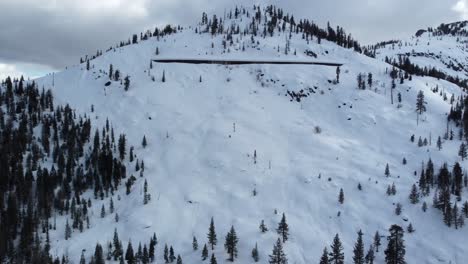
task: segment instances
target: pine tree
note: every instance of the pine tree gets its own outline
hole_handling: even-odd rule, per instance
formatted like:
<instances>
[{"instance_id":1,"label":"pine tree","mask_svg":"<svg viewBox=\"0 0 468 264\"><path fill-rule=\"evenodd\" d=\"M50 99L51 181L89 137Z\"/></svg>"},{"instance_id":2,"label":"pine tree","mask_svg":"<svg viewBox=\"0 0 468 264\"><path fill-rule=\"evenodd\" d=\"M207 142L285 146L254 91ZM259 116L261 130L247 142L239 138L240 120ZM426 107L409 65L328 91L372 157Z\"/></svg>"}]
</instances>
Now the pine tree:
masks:
<instances>
[{"instance_id":1,"label":"pine tree","mask_svg":"<svg viewBox=\"0 0 468 264\"><path fill-rule=\"evenodd\" d=\"M213 253L210 260L210 264L217 264L217 261L215 256L214 253Z\"/></svg>"},{"instance_id":2,"label":"pine tree","mask_svg":"<svg viewBox=\"0 0 468 264\"><path fill-rule=\"evenodd\" d=\"M364 245L362 237L363 234L361 230L359 230L358 234L358 238L354 247L353 254L354 252L353 258L354 264L364 264Z\"/></svg>"},{"instance_id":3,"label":"pine tree","mask_svg":"<svg viewBox=\"0 0 468 264\"><path fill-rule=\"evenodd\" d=\"M392 225L389 230L390 234L388 238L388 245L385 251L385 260L387 264L406 264L405 257L405 250L404 241L403 237L404 233L403 229L397 225Z\"/></svg>"},{"instance_id":4,"label":"pine tree","mask_svg":"<svg viewBox=\"0 0 468 264\"><path fill-rule=\"evenodd\" d=\"M427 110L426 109L425 103L426 104L424 97L424 92L420 90L418 93L417 98L416 106L416 110L418 113L418 115L420 115Z\"/></svg>"},{"instance_id":5,"label":"pine tree","mask_svg":"<svg viewBox=\"0 0 468 264\"><path fill-rule=\"evenodd\" d=\"M154 232L153 236L150 241L149 251L149 255L151 262L154 261L155 255L155 248L157 244L157 238L155 233Z\"/></svg>"},{"instance_id":6,"label":"pine tree","mask_svg":"<svg viewBox=\"0 0 468 264\"><path fill-rule=\"evenodd\" d=\"M338 200L340 204L343 204L344 202L344 192L342 188L340 188L340 190Z\"/></svg>"},{"instance_id":7,"label":"pine tree","mask_svg":"<svg viewBox=\"0 0 468 264\"><path fill-rule=\"evenodd\" d=\"M372 245L371 244L365 258L366 264L373 264L375 259L374 246Z\"/></svg>"},{"instance_id":8,"label":"pine tree","mask_svg":"<svg viewBox=\"0 0 468 264\"><path fill-rule=\"evenodd\" d=\"M259 255L258 250L257 243L256 243L254 248L252 250L251 255L254 261L254 262L258 262L259 260Z\"/></svg>"},{"instance_id":9,"label":"pine tree","mask_svg":"<svg viewBox=\"0 0 468 264\"><path fill-rule=\"evenodd\" d=\"M207 237L208 238L209 246L210 244L213 251L214 249L214 247L217 243L216 233L215 231L214 220L212 216L211 220L209 230Z\"/></svg>"},{"instance_id":10,"label":"pine tree","mask_svg":"<svg viewBox=\"0 0 468 264\"><path fill-rule=\"evenodd\" d=\"M86 260L83 252L82 251L79 264L86 264Z\"/></svg>"},{"instance_id":11,"label":"pine tree","mask_svg":"<svg viewBox=\"0 0 468 264\"><path fill-rule=\"evenodd\" d=\"M114 259L116 262L123 253L123 249L122 249L120 241L118 235L116 227L114 231L113 244L114 251L113 253Z\"/></svg>"},{"instance_id":12,"label":"pine tree","mask_svg":"<svg viewBox=\"0 0 468 264\"><path fill-rule=\"evenodd\" d=\"M411 192L409 196L409 199L412 204L415 204L419 202L419 197L420 195L417 187L414 183L412 186Z\"/></svg>"},{"instance_id":13,"label":"pine tree","mask_svg":"<svg viewBox=\"0 0 468 264\"><path fill-rule=\"evenodd\" d=\"M144 148L146 148L147 144L146 136L144 135L142 142L143 149Z\"/></svg>"},{"instance_id":14,"label":"pine tree","mask_svg":"<svg viewBox=\"0 0 468 264\"><path fill-rule=\"evenodd\" d=\"M89 71L90 69L90 63L88 59L86 62L86 70Z\"/></svg>"},{"instance_id":15,"label":"pine tree","mask_svg":"<svg viewBox=\"0 0 468 264\"><path fill-rule=\"evenodd\" d=\"M165 71L163 71L162 80L163 84L164 83L166 82Z\"/></svg>"},{"instance_id":16,"label":"pine tree","mask_svg":"<svg viewBox=\"0 0 468 264\"><path fill-rule=\"evenodd\" d=\"M259 227L259 228L262 233L264 233L268 231L268 229L265 224L263 219L262 221L261 219L261 223Z\"/></svg>"},{"instance_id":17,"label":"pine tree","mask_svg":"<svg viewBox=\"0 0 468 264\"><path fill-rule=\"evenodd\" d=\"M280 238L278 238L273 248L272 254L270 255L269 256L269 263L272 264L287 264L287 259L285 253L284 254L282 243Z\"/></svg>"},{"instance_id":18,"label":"pine tree","mask_svg":"<svg viewBox=\"0 0 468 264\"><path fill-rule=\"evenodd\" d=\"M69 224L68 219L66 220L65 231L65 240L69 240L67 239L71 238L72 229L71 228Z\"/></svg>"},{"instance_id":19,"label":"pine tree","mask_svg":"<svg viewBox=\"0 0 468 264\"><path fill-rule=\"evenodd\" d=\"M393 195L392 194L392 190L390 185L387 186L386 194L389 196Z\"/></svg>"},{"instance_id":20,"label":"pine tree","mask_svg":"<svg viewBox=\"0 0 468 264\"><path fill-rule=\"evenodd\" d=\"M415 230L411 223L410 223L407 228L408 233L413 233Z\"/></svg>"},{"instance_id":21,"label":"pine tree","mask_svg":"<svg viewBox=\"0 0 468 264\"><path fill-rule=\"evenodd\" d=\"M170 263L173 263L176 259L173 247L171 246L170 245L169 252L169 259Z\"/></svg>"},{"instance_id":22,"label":"pine tree","mask_svg":"<svg viewBox=\"0 0 468 264\"><path fill-rule=\"evenodd\" d=\"M102 205L101 212L101 218L104 218L106 214L104 205Z\"/></svg>"},{"instance_id":23,"label":"pine tree","mask_svg":"<svg viewBox=\"0 0 468 264\"><path fill-rule=\"evenodd\" d=\"M126 260L128 264L134 264L135 262L134 257L134 253L133 248L130 240L128 243L127 249L125 255L125 260Z\"/></svg>"},{"instance_id":24,"label":"pine tree","mask_svg":"<svg viewBox=\"0 0 468 264\"><path fill-rule=\"evenodd\" d=\"M193 240L192 245L194 251L196 251L198 248L198 244L197 240L195 236L193 236Z\"/></svg>"},{"instance_id":25,"label":"pine tree","mask_svg":"<svg viewBox=\"0 0 468 264\"><path fill-rule=\"evenodd\" d=\"M379 248L381 244L381 240L380 235L378 231L377 230L374 236L374 239L373 244L375 248L376 252L379 252Z\"/></svg>"},{"instance_id":26,"label":"pine tree","mask_svg":"<svg viewBox=\"0 0 468 264\"><path fill-rule=\"evenodd\" d=\"M208 251L207 246L205 243L204 246L202 250L202 259L203 261L207 259L208 257Z\"/></svg>"},{"instance_id":27,"label":"pine tree","mask_svg":"<svg viewBox=\"0 0 468 264\"><path fill-rule=\"evenodd\" d=\"M333 243L331 246L331 251L329 254L329 263L332 264L344 264L344 258L343 247L338 234L336 234L336 236L334 238Z\"/></svg>"},{"instance_id":28,"label":"pine tree","mask_svg":"<svg viewBox=\"0 0 468 264\"><path fill-rule=\"evenodd\" d=\"M180 255L178 255L177 258L177 262L175 263L179 264L183 264L182 259Z\"/></svg>"},{"instance_id":29,"label":"pine tree","mask_svg":"<svg viewBox=\"0 0 468 264\"><path fill-rule=\"evenodd\" d=\"M127 75L124 79L124 90L127 91L129 90L130 82L130 77Z\"/></svg>"},{"instance_id":30,"label":"pine tree","mask_svg":"<svg viewBox=\"0 0 468 264\"><path fill-rule=\"evenodd\" d=\"M110 64L109 69L109 79L112 80L113 78L113 68L112 64Z\"/></svg>"},{"instance_id":31,"label":"pine tree","mask_svg":"<svg viewBox=\"0 0 468 264\"><path fill-rule=\"evenodd\" d=\"M439 151L442 149L442 143L440 135L437 140L437 147Z\"/></svg>"},{"instance_id":32,"label":"pine tree","mask_svg":"<svg viewBox=\"0 0 468 264\"><path fill-rule=\"evenodd\" d=\"M283 243L287 241L289 234L289 228L287 223L286 220L285 214L283 212L282 218L279 224L278 225L277 232L281 237L283 241Z\"/></svg>"},{"instance_id":33,"label":"pine tree","mask_svg":"<svg viewBox=\"0 0 468 264\"><path fill-rule=\"evenodd\" d=\"M146 244L143 247L143 253L141 259L142 263L144 264L148 264L149 262L149 255L148 250Z\"/></svg>"},{"instance_id":34,"label":"pine tree","mask_svg":"<svg viewBox=\"0 0 468 264\"><path fill-rule=\"evenodd\" d=\"M232 226L230 230L226 236L226 238L224 246L229 256L229 261L233 262L234 260L237 256L237 246L238 240L234 227Z\"/></svg>"},{"instance_id":35,"label":"pine tree","mask_svg":"<svg viewBox=\"0 0 468 264\"><path fill-rule=\"evenodd\" d=\"M105 264L104 255L103 250L100 244L98 243L96 246L95 250L94 257L95 264Z\"/></svg>"},{"instance_id":36,"label":"pine tree","mask_svg":"<svg viewBox=\"0 0 468 264\"><path fill-rule=\"evenodd\" d=\"M462 142L460 146L458 154L462 159L463 162L464 160L467 156L468 152L467 154L467 148L464 142Z\"/></svg>"},{"instance_id":37,"label":"pine tree","mask_svg":"<svg viewBox=\"0 0 468 264\"><path fill-rule=\"evenodd\" d=\"M390 176L390 171L388 163L387 162L385 169L385 176L388 177Z\"/></svg>"},{"instance_id":38,"label":"pine tree","mask_svg":"<svg viewBox=\"0 0 468 264\"><path fill-rule=\"evenodd\" d=\"M164 251L164 257L165 263L169 263L169 250L167 246L167 244L165 244Z\"/></svg>"},{"instance_id":39,"label":"pine tree","mask_svg":"<svg viewBox=\"0 0 468 264\"><path fill-rule=\"evenodd\" d=\"M323 251L322 256L321 256L319 264L328 264L330 263L329 260L328 256L329 254L326 246Z\"/></svg>"},{"instance_id":40,"label":"pine tree","mask_svg":"<svg viewBox=\"0 0 468 264\"><path fill-rule=\"evenodd\" d=\"M395 183L392 183L391 189L391 193L392 195L396 195L397 192L396 189Z\"/></svg>"},{"instance_id":41,"label":"pine tree","mask_svg":"<svg viewBox=\"0 0 468 264\"><path fill-rule=\"evenodd\" d=\"M402 205L399 203L397 203L395 209L395 213L396 215L400 215L402 211Z\"/></svg>"}]
</instances>

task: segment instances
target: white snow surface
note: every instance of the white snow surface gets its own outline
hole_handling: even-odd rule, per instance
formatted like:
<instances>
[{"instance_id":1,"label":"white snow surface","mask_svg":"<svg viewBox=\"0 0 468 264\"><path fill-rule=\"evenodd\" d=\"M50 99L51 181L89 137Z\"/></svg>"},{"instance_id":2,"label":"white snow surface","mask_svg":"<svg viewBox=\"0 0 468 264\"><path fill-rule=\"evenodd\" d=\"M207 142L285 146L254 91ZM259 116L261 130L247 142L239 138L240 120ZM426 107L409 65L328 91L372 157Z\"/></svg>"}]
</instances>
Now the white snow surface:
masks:
<instances>
[{"instance_id":1,"label":"white snow surface","mask_svg":"<svg viewBox=\"0 0 468 264\"><path fill-rule=\"evenodd\" d=\"M128 146L133 145L138 159L145 162L144 179L134 172L135 162L126 165L138 179L128 197L123 184L113 198L120 221L116 223L112 214L101 219L100 210L103 203L108 209L109 199L93 200L91 227L82 233L74 231L70 240L64 240L65 217L57 217L57 231L51 231L52 255L68 254L73 263L77 263L83 249L88 262L98 241L106 249L116 227L125 249L130 238L135 251L139 242L148 243L153 232L157 233L156 263L163 263L162 253L164 244L173 245L176 253L181 255L185 263L201 263L201 249L206 240L210 218L214 217L218 241L215 251L219 264L228 261L223 247L225 234L233 224L239 237L239 256L235 263L252 263L251 250L258 243L261 264L266 262L278 235L274 231L284 211L290 228L290 238L284 245L289 263L317 263L324 247L330 245L335 234L339 233L344 247L346 263L352 263L352 252L358 230L363 229L366 252L376 231L385 237L391 224L398 224L405 228L411 222L417 231L413 234L405 233L407 263L467 263L466 228L455 230L444 225L440 211L432 207L432 194L422 199L429 203L426 214L421 209L421 204L409 204L408 195L412 184L417 182L419 176L412 175L430 158L434 161L436 172L442 163L460 161L464 168L468 165L457 158L459 140L444 142L443 150L437 150L435 140L445 132L446 116L451 104L430 90L437 85L449 96L461 96L461 90L453 84L431 78L414 77L412 81L397 86L394 94L395 104L390 101L390 78L386 72L392 66L323 40L319 45L316 38L308 43L298 35L292 34L290 55L283 55L287 33L275 33L275 37L255 38L260 44L252 46L250 37L235 35L230 51L223 54L222 37L196 33L188 27L175 34L159 39L154 38L108 52L91 62L92 69L87 72L85 63L36 80L40 87L52 88L57 103L69 104L82 114L92 116L93 129L103 126L107 117L114 127L116 135L123 133L127 134ZM156 46L160 52L159 58L203 58L312 60L343 63L339 85L330 83L336 76L334 67L296 65L247 65L241 66L166 64L153 63L153 69L149 70L150 59L156 58ZM130 89L126 92L118 81L105 88L109 64L131 79ZM416 93L424 90L428 109L417 126L415 109ZM357 90L356 74L370 73L375 77L372 89ZM291 101L285 92L311 88L315 92L300 102ZM409 141L411 134L432 140L432 145L421 148ZM148 182L151 201L143 206L143 183L145 178ZM375 263L383 263L386 241L384 237ZM397 196L386 196L386 187L392 183L397 184ZM270 231L261 235L258 226L263 218ZM402 215L396 216L393 209L398 201L404 206ZM197 237L200 249L193 252L191 244L193 235ZM345 200L343 206L338 203L339 189L344 188ZM307 49L319 54L317 59L307 57L303 52ZM386 163L390 165L391 177L384 177ZM144 134L149 142L146 148L140 147ZM399 108L396 95L399 91L403 97ZM444 38L437 47L446 51ZM423 48L439 53L432 44ZM314 133L316 125L322 129L321 133ZM408 160L408 165L401 165L404 157ZM357 189L358 182L363 186L362 192ZM166 82L160 81L164 70ZM253 159L254 150L257 155L257 164Z\"/></svg>"}]
</instances>

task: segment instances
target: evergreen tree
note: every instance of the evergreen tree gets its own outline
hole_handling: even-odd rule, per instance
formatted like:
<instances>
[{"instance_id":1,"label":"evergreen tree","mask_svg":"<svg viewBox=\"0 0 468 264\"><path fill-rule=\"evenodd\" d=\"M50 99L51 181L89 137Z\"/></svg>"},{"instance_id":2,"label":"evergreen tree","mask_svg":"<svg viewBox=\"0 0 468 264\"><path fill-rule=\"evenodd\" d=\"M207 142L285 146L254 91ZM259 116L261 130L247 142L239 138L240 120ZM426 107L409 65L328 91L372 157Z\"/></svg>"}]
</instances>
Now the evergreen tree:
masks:
<instances>
[{"instance_id":1,"label":"evergreen tree","mask_svg":"<svg viewBox=\"0 0 468 264\"><path fill-rule=\"evenodd\" d=\"M155 248L157 244L157 240L156 235L154 232L153 236L150 241L149 248L149 257L152 263L154 261L155 257Z\"/></svg>"},{"instance_id":2,"label":"evergreen tree","mask_svg":"<svg viewBox=\"0 0 468 264\"><path fill-rule=\"evenodd\" d=\"M211 219L208 235L207 235L209 246L210 244L213 251L214 249L214 247L217 243L217 239L215 229L213 216Z\"/></svg>"},{"instance_id":3,"label":"evergreen tree","mask_svg":"<svg viewBox=\"0 0 468 264\"><path fill-rule=\"evenodd\" d=\"M467 159L467 148L464 142L462 142L460 146L458 154L462 159L463 162L466 157Z\"/></svg>"},{"instance_id":4,"label":"evergreen tree","mask_svg":"<svg viewBox=\"0 0 468 264\"><path fill-rule=\"evenodd\" d=\"M388 245L385 251L385 260L387 264L406 264L405 257L405 250L404 241L403 237L404 233L403 229L397 225L392 225L389 230L390 234L388 238Z\"/></svg>"},{"instance_id":5,"label":"evergreen tree","mask_svg":"<svg viewBox=\"0 0 468 264\"><path fill-rule=\"evenodd\" d=\"M123 253L123 249L122 249L120 241L118 236L117 229L115 228L114 232L113 245L114 251L113 253L114 259L116 262Z\"/></svg>"},{"instance_id":6,"label":"evergreen tree","mask_svg":"<svg viewBox=\"0 0 468 264\"><path fill-rule=\"evenodd\" d=\"M163 83L167 82L166 81L165 75L165 71L163 71L162 80Z\"/></svg>"},{"instance_id":7,"label":"evergreen tree","mask_svg":"<svg viewBox=\"0 0 468 264\"><path fill-rule=\"evenodd\" d=\"M344 264L344 258L343 247L338 234L336 234L336 236L334 238L333 243L331 246L331 251L329 254L329 263L332 264Z\"/></svg>"},{"instance_id":8,"label":"evergreen tree","mask_svg":"<svg viewBox=\"0 0 468 264\"><path fill-rule=\"evenodd\" d=\"M180 255L178 255L177 258L177 262L175 263L179 264L183 264L182 259Z\"/></svg>"},{"instance_id":9,"label":"evergreen tree","mask_svg":"<svg viewBox=\"0 0 468 264\"><path fill-rule=\"evenodd\" d=\"M278 225L277 232L281 237L283 241L283 243L287 241L289 234L289 228L287 223L286 220L285 214L283 212L282 218L279 224Z\"/></svg>"},{"instance_id":10,"label":"evergreen tree","mask_svg":"<svg viewBox=\"0 0 468 264\"><path fill-rule=\"evenodd\" d=\"M412 186L411 192L409 196L409 199L412 204L415 204L419 202L419 195L420 197L419 192L417 187L414 183Z\"/></svg>"},{"instance_id":11,"label":"evergreen tree","mask_svg":"<svg viewBox=\"0 0 468 264\"><path fill-rule=\"evenodd\" d=\"M395 213L396 215L400 215L402 211L402 205L399 203L397 203L395 209Z\"/></svg>"},{"instance_id":12,"label":"evergreen tree","mask_svg":"<svg viewBox=\"0 0 468 264\"><path fill-rule=\"evenodd\" d=\"M127 91L129 90L130 82L130 77L127 75L124 79L124 90Z\"/></svg>"},{"instance_id":13,"label":"evergreen tree","mask_svg":"<svg viewBox=\"0 0 468 264\"><path fill-rule=\"evenodd\" d=\"M258 250L257 243L256 243L254 248L252 250L251 255L254 261L254 262L258 262L259 260L259 254Z\"/></svg>"},{"instance_id":14,"label":"evergreen tree","mask_svg":"<svg viewBox=\"0 0 468 264\"><path fill-rule=\"evenodd\" d=\"M109 79L112 80L113 78L113 68L112 64L110 64L109 69Z\"/></svg>"},{"instance_id":15,"label":"evergreen tree","mask_svg":"<svg viewBox=\"0 0 468 264\"><path fill-rule=\"evenodd\" d=\"M208 257L208 251L207 246L205 243L204 246L202 250L202 259L203 261L207 259Z\"/></svg>"},{"instance_id":16,"label":"evergreen tree","mask_svg":"<svg viewBox=\"0 0 468 264\"><path fill-rule=\"evenodd\" d=\"M122 161L125 157L126 153L126 140L125 135L120 135L119 137L118 144L119 156Z\"/></svg>"},{"instance_id":17,"label":"evergreen tree","mask_svg":"<svg viewBox=\"0 0 468 264\"><path fill-rule=\"evenodd\" d=\"M413 233L415 230L411 223L410 223L407 228L408 233Z\"/></svg>"},{"instance_id":18,"label":"evergreen tree","mask_svg":"<svg viewBox=\"0 0 468 264\"><path fill-rule=\"evenodd\" d=\"M132 246L131 241L129 241L128 244L127 249L125 255L125 260L126 260L128 264L133 264L135 263L133 247Z\"/></svg>"},{"instance_id":19,"label":"evergreen tree","mask_svg":"<svg viewBox=\"0 0 468 264\"><path fill-rule=\"evenodd\" d=\"M378 252L379 252L379 248L381 244L381 242L380 235L378 231L377 230L374 236L374 239L373 244L375 248L375 251Z\"/></svg>"},{"instance_id":20,"label":"evergreen tree","mask_svg":"<svg viewBox=\"0 0 468 264\"><path fill-rule=\"evenodd\" d=\"M329 264L328 254L329 255L327 248L326 246L323 251L322 256L321 256L319 264Z\"/></svg>"},{"instance_id":21,"label":"evergreen tree","mask_svg":"<svg viewBox=\"0 0 468 264\"><path fill-rule=\"evenodd\" d=\"M282 243L280 238L279 237L273 248L272 254L270 255L269 256L269 263L272 264L287 264L287 259L285 253L284 254Z\"/></svg>"},{"instance_id":22,"label":"evergreen tree","mask_svg":"<svg viewBox=\"0 0 468 264\"><path fill-rule=\"evenodd\" d=\"M167 246L167 244L165 244L164 251L164 257L165 263L169 263L169 250Z\"/></svg>"},{"instance_id":23,"label":"evergreen tree","mask_svg":"<svg viewBox=\"0 0 468 264\"><path fill-rule=\"evenodd\" d=\"M262 233L264 233L268 231L268 229L265 224L263 219L262 221L261 219L261 223L259 227L259 228Z\"/></svg>"},{"instance_id":24,"label":"evergreen tree","mask_svg":"<svg viewBox=\"0 0 468 264\"><path fill-rule=\"evenodd\" d=\"M69 240L67 239L71 238L72 230L69 224L68 219L66 220L65 231L65 240Z\"/></svg>"},{"instance_id":25,"label":"evergreen tree","mask_svg":"<svg viewBox=\"0 0 468 264\"><path fill-rule=\"evenodd\" d=\"M375 259L374 246L372 245L371 244L365 258L366 264L373 264Z\"/></svg>"},{"instance_id":26,"label":"evergreen tree","mask_svg":"<svg viewBox=\"0 0 468 264\"><path fill-rule=\"evenodd\" d=\"M226 238L224 246L229 256L229 259L232 263L234 260L237 256L237 246L238 240L234 227L232 226L230 230L226 236Z\"/></svg>"},{"instance_id":27,"label":"evergreen tree","mask_svg":"<svg viewBox=\"0 0 468 264\"><path fill-rule=\"evenodd\" d=\"M142 142L143 149L144 148L146 148L147 144L146 136L144 135Z\"/></svg>"},{"instance_id":28,"label":"evergreen tree","mask_svg":"<svg viewBox=\"0 0 468 264\"><path fill-rule=\"evenodd\" d=\"M439 151L442 149L442 143L440 135L437 140L437 147Z\"/></svg>"},{"instance_id":29,"label":"evergreen tree","mask_svg":"<svg viewBox=\"0 0 468 264\"><path fill-rule=\"evenodd\" d=\"M354 247L353 254L354 252L353 258L354 264L364 264L364 245L362 237L363 234L361 230L359 230L358 235L358 237L356 243Z\"/></svg>"},{"instance_id":30,"label":"evergreen tree","mask_svg":"<svg viewBox=\"0 0 468 264\"><path fill-rule=\"evenodd\" d=\"M342 188L340 188L340 190L338 200L340 204L343 204L344 202L344 192Z\"/></svg>"},{"instance_id":31,"label":"evergreen tree","mask_svg":"<svg viewBox=\"0 0 468 264\"><path fill-rule=\"evenodd\" d=\"M94 257L95 264L105 264L104 255L103 250L100 244L98 243L96 246L95 250Z\"/></svg>"},{"instance_id":32,"label":"evergreen tree","mask_svg":"<svg viewBox=\"0 0 468 264\"><path fill-rule=\"evenodd\" d=\"M390 176L390 171L388 163L387 162L385 169L385 176L388 177Z\"/></svg>"},{"instance_id":33,"label":"evergreen tree","mask_svg":"<svg viewBox=\"0 0 468 264\"><path fill-rule=\"evenodd\" d=\"M419 115L426 111L426 103L424 97L424 92L420 90L418 93L417 97L416 108L417 111Z\"/></svg>"},{"instance_id":34,"label":"evergreen tree","mask_svg":"<svg viewBox=\"0 0 468 264\"><path fill-rule=\"evenodd\" d=\"M79 264L86 264L86 260L83 252L82 251Z\"/></svg>"},{"instance_id":35,"label":"evergreen tree","mask_svg":"<svg viewBox=\"0 0 468 264\"><path fill-rule=\"evenodd\" d=\"M173 247L171 246L170 245L169 252L169 259L170 263L173 263L176 259Z\"/></svg>"},{"instance_id":36,"label":"evergreen tree","mask_svg":"<svg viewBox=\"0 0 468 264\"><path fill-rule=\"evenodd\" d=\"M198 244L197 240L195 236L193 236L193 240L192 245L194 251L196 251L198 248Z\"/></svg>"},{"instance_id":37,"label":"evergreen tree","mask_svg":"<svg viewBox=\"0 0 468 264\"><path fill-rule=\"evenodd\" d=\"M101 218L104 218L106 214L104 205L102 205L101 212Z\"/></svg>"},{"instance_id":38,"label":"evergreen tree","mask_svg":"<svg viewBox=\"0 0 468 264\"><path fill-rule=\"evenodd\" d=\"M215 256L214 253L213 253L210 260L210 264L217 264L217 261Z\"/></svg>"}]
</instances>

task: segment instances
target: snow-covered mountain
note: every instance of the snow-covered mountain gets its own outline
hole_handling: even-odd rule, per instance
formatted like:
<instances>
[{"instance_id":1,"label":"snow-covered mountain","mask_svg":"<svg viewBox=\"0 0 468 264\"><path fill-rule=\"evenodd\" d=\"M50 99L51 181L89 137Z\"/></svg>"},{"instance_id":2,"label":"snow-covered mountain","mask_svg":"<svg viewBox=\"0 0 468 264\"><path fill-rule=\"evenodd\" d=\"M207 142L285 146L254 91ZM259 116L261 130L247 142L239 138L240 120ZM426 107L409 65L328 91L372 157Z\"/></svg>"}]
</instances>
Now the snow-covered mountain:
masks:
<instances>
[{"instance_id":1,"label":"snow-covered mountain","mask_svg":"<svg viewBox=\"0 0 468 264\"><path fill-rule=\"evenodd\" d=\"M203 16L202 22L191 26L168 27L164 31L148 32L137 36L133 44L124 43L80 64L35 80L38 87L52 90L56 104L69 104L77 115L88 117L96 127L104 127L110 121L116 135L126 134L127 154L123 161L127 169L127 178L133 174L136 179L128 195L124 182L112 193L96 199L92 188L80 196L93 201L88 210L90 226L82 231L74 228L70 238L64 238L66 221L72 222L70 214L55 214L48 222L56 222L57 230L49 230L52 257L68 256L71 263L78 263L82 254L89 263L99 241L107 255L116 229L125 251L130 240L136 253L139 243L146 245L155 232L157 239L155 263L164 263L163 253L165 244L172 247L185 263L203 263L201 249L207 241L208 228L213 217L219 244L208 255L214 254L219 263L227 263L228 255L223 245L226 235L233 225L239 238L237 263L252 263L251 250L258 245L260 263L267 263L278 236L276 229L284 212L289 226L289 238L283 245L289 263L319 263L324 247L329 247L337 233L343 245L346 263L351 263L358 230L362 230L366 253L378 230L382 242L374 263L384 263L389 226L395 224L404 228L407 263L467 263L468 253L465 244L466 227L458 227L458 219L450 227L445 224L442 211L433 207L433 198L441 182L436 180L428 193L413 204L409 197L413 184L421 188L421 167L425 172L429 160L433 161L436 179L443 164L447 162L450 173L456 161L465 169L468 163L459 156L463 123L459 117L447 122L448 112L463 108L464 92L454 83L430 77L420 77L395 70L397 81L392 89L392 66L384 61L385 57L398 60L398 55L405 54L417 65L436 68L453 77L466 78L465 36L426 32L411 39L382 46L375 50L377 59L363 55L361 47L339 28L322 30L276 10L242 7L217 18L218 26L213 28L214 17ZM182 58L311 61L342 63L341 68L309 65L264 65L168 64L152 61L159 58ZM451 207L457 202L460 212L468 197L465 183L462 193L451 197ZM417 94L424 94L425 112L417 106ZM263 233L258 229L262 219L269 230ZM128 156L130 145L137 156L131 161ZM198 251L192 248L193 236L199 241ZM144 160L144 172L134 168ZM403 206L401 214L394 213L397 205ZM344 194L344 202L338 202L341 188ZM112 197L114 213L107 211ZM393 184L397 191L386 194ZM149 202L144 203L146 193L150 194ZM411 223L415 232L406 231ZM148 146L141 146L144 136ZM423 202L427 203L427 210L422 210ZM454 176L449 177L455 187Z\"/></svg>"},{"instance_id":2,"label":"snow-covered mountain","mask_svg":"<svg viewBox=\"0 0 468 264\"><path fill-rule=\"evenodd\" d=\"M415 35L407 39L383 42L376 45L376 49L375 54L377 58L384 60L393 64L402 66L410 71L423 71L426 69L426 75L453 80L460 83L465 88L467 87L468 67L468 36L467 27L468 21L463 21L446 24L442 24L438 27L418 30ZM411 68L410 63L421 68L417 70Z\"/></svg>"}]
</instances>

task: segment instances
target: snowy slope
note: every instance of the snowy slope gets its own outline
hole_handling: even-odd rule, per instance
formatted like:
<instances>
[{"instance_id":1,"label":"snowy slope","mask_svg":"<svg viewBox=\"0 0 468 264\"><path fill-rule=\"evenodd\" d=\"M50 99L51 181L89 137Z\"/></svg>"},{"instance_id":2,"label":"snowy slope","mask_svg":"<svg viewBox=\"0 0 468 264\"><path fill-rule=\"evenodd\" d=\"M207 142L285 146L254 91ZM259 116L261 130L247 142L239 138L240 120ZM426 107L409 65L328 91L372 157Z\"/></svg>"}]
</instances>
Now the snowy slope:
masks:
<instances>
[{"instance_id":1,"label":"snowy slope","mask_svg":"<svg viewBox=\"0 0 468 264\"><path fill-rule=\"evenodd\" d=\"M414 36L378 47L376 54L377 58L384 60L386 57L397 60L401 57L409 56L411 62L422 67L432 68L434 67L448 75L462 79L468 78L468 37L466 34L466 21L439 26L431 31L421 30Z\"/></svg>"},{"instance_id":2,"label":"snowy slope","mask_svg":"<svg viewBox=\"0 0 468 264\"><path fill-rule=\"evenodd\" d=\"M461 96L461 90L453 84L431 78L416 78L395 88L402 94L401 107L390 103L390 79L386 71L392 66L340 47L323 39L319 45L316 38L308 43L298 35L292 34L291 47L298 55L283 53L288 33L275 33L274 37L256 38L253 45L250 38L235 34L233 46L228 45L230 52L223 53L222 36L195 33L194 28L185 28L177 33L160 39L154 38L108 52L91 62L92 69L87 72L85 63L73 66L62 72L38 79L39 86L51 87L58 102L69 103L83 113L91 115L95 123L102 125L108 117L117 133L127 133L129 144L134 145L139 159L145 161L145 173L152 199L149 204L143 205L143 178L139 178L130 196L125 195L124 185L113 197L120 220L117 224L110 215L102 219L99 215L102 204L108 205L109 199L93 201L93 217L90 229L82 233L74 232L70 240L63 240L63 227L51 233L52 255L68 254L73 261L77 261L83 249L88 260L97 241L104 245L111 240L116 227L125 248L130 238L135 248L139 241L146 243L155 231L158 237L157 263L163 263L162 252L164 244L173 245L176 253L181 255L185 263L202 263L199 250L195 252L191 248L192 237L196 236L200 244L205 244L210 217L214 217L219 242L215 252L220 264L228 257L222 246L225 234L233 224L240 238L238 263L251 263L250 251L257 242L260 252L260 262L265 264L278 235L274 231L282 213L286 213L291 235L284 247L290 263L317 263L324 247L330 244L334 235L338 232L345 248L346 263L350 263L357 231L362 228L367 249L375 232L385 235L391 223L406 227L410 221L417 228L414 234L405 234L408 263L465 263L467 255L465 231L444 226L439 211L429 206L428 212L422 213L421 204L411 205L407 199L411 185L418 180L412 173L431 157L437 168L447 160L451 165L456 161L459 141L447 142L439 152L434 140L445 132L446 115L451 105L431 89L439 85L448 96ZM329 82L336 78L335 69L318 66L277 66L261 65L238 66L166 64L153 63L153 68L149 70L150 60L156 57L163 58L312 59L303 53L308 49L319 55L315 60L344 63L338 85ZM130 89L126 92L118 81L106 87L109 64L131 79ZM415 109L416 93L421 90L425 92L428 111L417 126ZM460 56L445 52L451 48L444 46L449 37L443 37L441 41L434 37L430 47L421 43L419 47L437 54L444 50L444 56ZM374 77L373 89L357 90L356 75L371 72ZM300 102L291 101L285 92L311 88L312 92ZM432 134L432 145L420 148L409 141L411 134L428 138ZM387 185L396 183L398 194L390 197L385 194ZM257 228L263 218L270 230L262 235ZM397 201L403 204L403 215L394 215L394 205ZM345 193L345 203L340 205L337 198L341 187ZM383 176L386 163L390 164L391 178ZM376 263L384 263L384 254L382 249L377 255ZM140 142L145 134L149 146L143 149ZM57 225L62 227L65 221L64 217L57 219ZM399 48L402 52L417 48L413 46ZM322 133L314 133L316 125L321 128ZM430 206L433 196L424 198ZM257 163L252 159L255 151L257 155ZM402 166L404 156L409 164ZM359 182L364 190L356 189ZM161 81L164 72L166 82Z\"/></svg>"}]
</instances>

